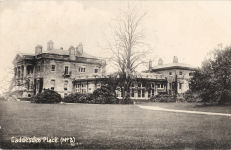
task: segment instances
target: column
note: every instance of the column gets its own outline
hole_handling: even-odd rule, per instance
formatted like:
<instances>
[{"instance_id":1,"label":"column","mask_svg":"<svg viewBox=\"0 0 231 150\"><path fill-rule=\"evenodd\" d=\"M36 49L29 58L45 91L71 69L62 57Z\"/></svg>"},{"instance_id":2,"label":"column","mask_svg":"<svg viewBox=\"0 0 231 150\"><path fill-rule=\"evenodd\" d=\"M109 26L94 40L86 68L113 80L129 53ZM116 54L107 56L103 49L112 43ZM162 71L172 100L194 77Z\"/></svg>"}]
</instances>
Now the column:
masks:
<instances>
[{"instance_id":1,"label":"column","mask_svg":"<svg viewBox=\"0 0 231 150\"><path fill-rule=\"evenodd\" d=\"M27 75L27 65L24 65L24 79Z\"/></svg>"}]
</instances>

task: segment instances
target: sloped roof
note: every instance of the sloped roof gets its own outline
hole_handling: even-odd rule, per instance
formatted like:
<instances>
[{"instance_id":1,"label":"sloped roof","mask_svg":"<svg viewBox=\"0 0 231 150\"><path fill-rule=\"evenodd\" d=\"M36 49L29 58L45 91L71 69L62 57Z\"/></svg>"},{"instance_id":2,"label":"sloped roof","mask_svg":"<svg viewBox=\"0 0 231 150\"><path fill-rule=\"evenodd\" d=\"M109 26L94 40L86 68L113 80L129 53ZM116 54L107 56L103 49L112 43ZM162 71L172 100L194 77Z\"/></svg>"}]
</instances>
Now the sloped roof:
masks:
<instances>
[{"instance_id":1,"label":"sloped roof","mask_svg":"<svg viewBox=\"0 0 231 150\"><path fill-rule=\"evenodd\" d=\"M35 54L27 53L18 53L16 54L22 57L24 56L27 57L33 57L34 55Z\"/></svg>"},{"instance_id":2,"label":"sloped roof","mask_svg":"<svg viewBox=\"0 0 231 150\"><path fill-rule=\"evenodd\" d=\"M12 63L15 64L16 64L16 62L21 60L24 59L33 59L34 57L34 55L33 54L25 53L17 53L15 57L16 58L14 58Z\"/></svg>"},{"instance_id":3,"label":"sloped roof","mask_svg":"<svg viewBox=\"0 0 231 150\"><path fill-rule=\"evenodd\" d=\"M44 53L54 54L63 55L69 55L69 51L67 50L58 49L54 49L52 50L41 52ZM97 58L93 56L92 56L85 52L82 52L84 53L80 56L77 57L93 58Z\"/></svg>"},{"instance_id":4,"label":"sloped roof","mask_svg":"<svg viewBox=\"0 0 231 150\"><path fill-rule=\"evenodd\" d=\"M188 64L180 63L172 63L168 64L159 65L152 67L152 69L150 70L154 71L158 71L172 69L181 69L192 70L196 70L196 67L193 66Z\"/></svg>"}]
</instances>

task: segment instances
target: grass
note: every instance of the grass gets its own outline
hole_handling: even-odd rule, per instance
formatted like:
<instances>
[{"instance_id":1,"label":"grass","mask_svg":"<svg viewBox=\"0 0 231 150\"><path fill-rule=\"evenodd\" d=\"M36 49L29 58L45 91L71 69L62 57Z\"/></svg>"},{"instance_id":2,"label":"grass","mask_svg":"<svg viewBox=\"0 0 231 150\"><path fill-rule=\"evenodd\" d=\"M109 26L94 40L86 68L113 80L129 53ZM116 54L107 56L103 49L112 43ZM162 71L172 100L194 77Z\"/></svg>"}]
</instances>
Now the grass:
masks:
<instances>
[{"instance_id":1,"label":"grass","mask_svg":"<svg viewBox=\"0 0 231 150\"><path fill-rule=\"evenodd\" d=\"M230 117L177 113L153 111L142 109L134 105L108 105L86 104L36 104L25 102L0 102L0 139L2 148L82 148L91 149L98 148L110 149L108 148L119 149L117 148L129 149L158 148L158 149L169 148L179 149L180 148L199 148L203 149L220 148L231 148L231 127L230 129L231 119ZM50 137L54 136L58 137L73 136L82 144L73 146L66 144L62 145L58 144L13 144L8 140L13 136L46 136ZM167 108L177 108L194 109L193 105L180 103L171 103L159 104L148 103L142 105L154 105ZM220 107L213 106L212 110L216 112L222 110ZM209 107L197 107L201 110L208 110Z\"/></svg>"}]
</instances>

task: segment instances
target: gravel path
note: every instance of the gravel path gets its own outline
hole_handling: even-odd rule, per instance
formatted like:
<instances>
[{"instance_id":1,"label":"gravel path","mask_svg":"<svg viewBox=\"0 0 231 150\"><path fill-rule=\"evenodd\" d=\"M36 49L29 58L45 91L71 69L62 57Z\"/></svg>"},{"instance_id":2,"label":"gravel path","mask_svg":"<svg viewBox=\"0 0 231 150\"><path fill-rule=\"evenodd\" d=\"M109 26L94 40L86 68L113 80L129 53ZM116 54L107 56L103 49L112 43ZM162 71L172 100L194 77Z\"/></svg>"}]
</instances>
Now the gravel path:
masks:
<instances>
[{"instance_id":1,"label":"gravel path","mask_svg":"<svg viewBox=\"0 0 231 150\"><path fill-rule=\"evenodd\" d=\"M195 114L210 115L225 116L231 116L231 114L225 113L216 113L210 112L194 111L183 110L171 109L164 108L152 106L146 106L136 105L139 107L143 109L147 109L151 110L162 111L172 112L185 113Z\"/></svg>"}]
</instances>

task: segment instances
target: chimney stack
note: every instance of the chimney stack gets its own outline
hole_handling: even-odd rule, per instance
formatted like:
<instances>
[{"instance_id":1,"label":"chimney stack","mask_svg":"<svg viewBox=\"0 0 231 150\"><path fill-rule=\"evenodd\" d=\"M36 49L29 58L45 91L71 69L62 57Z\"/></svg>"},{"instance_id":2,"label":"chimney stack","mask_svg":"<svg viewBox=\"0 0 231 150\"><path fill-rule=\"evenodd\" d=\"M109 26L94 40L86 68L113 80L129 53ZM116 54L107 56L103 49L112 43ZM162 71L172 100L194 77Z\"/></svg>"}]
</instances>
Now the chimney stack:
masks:
<instances>
[{"instance_id":1,"label":"chimney stack","mask_svg":"<svg viewBox=\"0 0 231 150\"><path fill-rule=\"evenodd\" d=\"M83 53L83 47L82 43L79 43L78 48L78 50L82 56Z\"/></svg>"},{"instance_id":2,"label":"chimney stack","mask_svg":"<svg viewBox=\"0 0 231 150\"><path fill-rule=\"evenodd\" d=\"M37 45L35 48L35 55L41 54L42 52L42 46L41 45Z\"/></svg>"},{"instance_id":3,"label":"chimney stack","mask_svg":"<svg viewBox=\"0 0 231 150\"><path fill-rule=\"evenodd\" d=\"M149 71L151 71L152 67L152 62L153 61L149 60Z\"/></svg>"},{"instance_id":4,"label":"chimney stack","mask_svg":"<svg viewBox=\"0 0 231 150\"><path fill-rule=\"evenodd\" d=\"M76 47L76 54L77 56L81 56L83 53L83 47L82 43L78 43L80 44Z\"/></svg>"},{"instance_id":5,"label":"chimney stack","mask_svg":"<svg viewBox=\"0 0 231 150\"><path fill-rule=\"evenodd\" d=\"M76 59L75 52L75 48L72 46L70 46L69 51L69 56L70 60L75 60Z\"/></svg>"},{"instance_id":6,"label":"chimney stack","mask_svg":"<svg viewBox=\"0 0 231 150\"><path fill-rule=\"evenodd\" d=\"M158 63L158 65L163 65L163 59L161 58L159 58Z\"/></svg>"},{"instance_id":7,"label":"chimney stack","mask_svg":"<svg viewBox=\"0 0 231 150\"><path fill-rule=\"evenodd\" d=\"M177 56L174 56L173 61L173 63L178 63L178 59Z\"/></svg>"},{"instance_id":8,"label":"chimney stack","mask_svg":"<svg viewBox=\"0 0 231 150\"><path fill-rule=\"evenodd\" d=\"M47 49L48 51L53 50L54 46L53 48L54 44L54 43L51 39L50 41L48 41L47 45Z\"/></svg>"}]
</instances>

